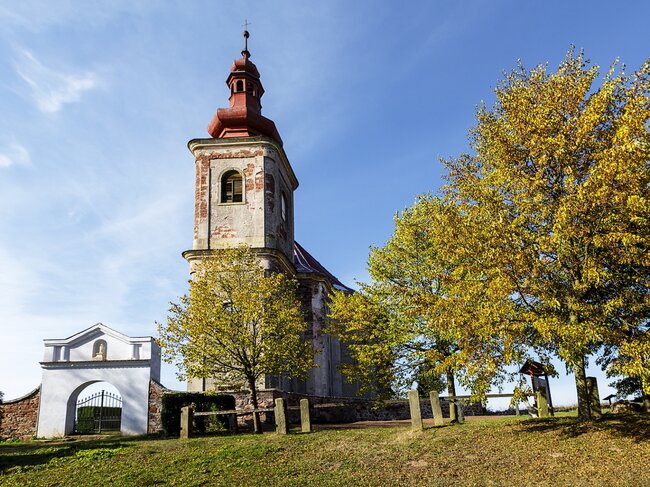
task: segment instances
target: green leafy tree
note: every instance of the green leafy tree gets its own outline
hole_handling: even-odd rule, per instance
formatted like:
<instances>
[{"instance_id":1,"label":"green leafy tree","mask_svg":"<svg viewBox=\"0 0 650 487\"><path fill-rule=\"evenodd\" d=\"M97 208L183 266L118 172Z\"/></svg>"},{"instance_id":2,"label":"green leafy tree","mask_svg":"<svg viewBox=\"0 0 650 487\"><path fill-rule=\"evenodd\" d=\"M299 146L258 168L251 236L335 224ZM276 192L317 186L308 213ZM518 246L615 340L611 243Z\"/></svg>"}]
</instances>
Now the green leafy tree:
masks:
<instances>
[{"instance_id":1,"label":"green leafy tree","mask_svg":"<svg viewBox=\"0 0 650 487\"><path fill-rule=\"evenodd\" d=\"M623 399L629 396L639 397L642 399L644 408L646 412L650 412L650 394L644 393L643 378L648 376L649 371L646 366L650 358L646 351L645 357L641 348L637 346L635 354L638 362L640 358L644 363L639 367L633 367L639 374L635 376L626 376L624 371L629 372L634 369L629 365L634 365L635 357L627 357L625 354L628 347L610 346L605 346L602 351L596 362L606 373L608 378L615 380L608 385L616 390L616 394L619 399ZM642 334L648 331L641 329Z\"/></svg>"},{"instance_id":2,"label":"green leafy tree","mask_svg":"<svg viewBox=\"0 0 650 487\"><path fill-rule=\"evenodd\" d=\"M388 330L366 330L370 338L364 345L362 329L373 315L356 320L353 299L338 295L334 297L333 315L341 328L358 333L357 356L361 357L380 343L393 353L398 365L414 366L428 361L437 371L453 370L478 399L502 380L504 365L523 360L531 350L540 354L543 361L551 354L559 356L575 374L580 420L590 418L585 367L587 359L605 346L617 349L610 366L610 372L639 379L646 396L650 386L650 337L648 333L650 245L650 61L630 76L612 68L597 87L599 69L571 50L554 73L541 65L529 71L520 65L497 86L494 107L480 106L470 140L474 152L445 162L448 182L440 197L423 197L396 219L396 231L385 247L371 251L370 263L371 283L360 288L366 299L382 308Z\"/></svg>"},{"instance_id":3,"label":"green leafy tree","mask_svg":"<svg viewBox=\"0 0 650 487\"><path fill-rule=\"evenodd\" d=\"M334 320L330 329L349 344L355 363L348 368L355 373L354 380L376 380L378 367L385 372L380 376L385 380L391 378L398 387L408 387L415 380L426 388L438 388L443 377L449 394L455 395L455 378L472 391L476 400L482 400L491 387L505 380L504 366L522 358L526 350L525 327L515 319L509 328L503 325L512 313L513 303L506 295L499 303L484 296L489 292L485 270L475 265L476 255L466 255L450 242L461 242L464 237L461 213L455 205L437 197L421 196L412 207L405 210L395 218L395 231L384 247L372 249L369 259L371 282L360 286L360 293L351 296L340 293L334 295L330 315ZM520 336L515 340L516 330Z\"/></svg>"},{"instance_id":4,"label":"green leafy tree","mask_svg":"<svg viewBox=\"0 0 650 487\"><path fill-rule=\"evenodd\" d=\"M401 371L409 370L409 366L404 364L402 344L402 336L405 331L391 323L387 310L364 292L350 293L334 291L329 310L327 331L336 335L348 348L352 361L341 365L341 371L350 382L359 382L361 392L382 398L393 397L400 388L398 377Z\"/></svg>"},{"instance_id":5,"label":"green leafy tree","mask_svg":"<svg viewBox=\"0 0 650 487\"><path fill-rule=\"evenodd\" d=\"M435 368L425 361L417 370L415 377L418 392L421 397L427 397L431 391L442 392L448 385L446 381L446 377L442 374L436 373Z\"/></svg>"},{"instance_id":6,"label":"green leafy tree","mask_svg":"<svg viewBox=\"0 0 650 487\"><path fill-rule=\"evenodd\" d=\"M650 143L649 126L650 62L646 62L636 74L626 75L612 67L599 87L594 86L600 70L571 50L556 72L549 73L544 65L528 71L521 66L499 83L493 108L480 107L477 125L470 135L474 154L447 161L450 180L445 193L463 216L464 241L449 241L461 251L478 257L469 267L469 274L485 273L485 287L493 294L484 302L512 300L511 316L531 325L538 342L543 342L575 372L580 420L590 418L585 371L586 359L604 344L616 345L620 352L611 367L619 373L647 381L650 361L647 330L649 302L650 182Z\"/></svg>"},{"instance_id":7,"label":"green leafy tree","mask_svg":"<svg viewBox=\"0 0 650 487\"><path fill-rule=\"evenodd\" d=\"M257 383L266 374L280 374L301 379L313 365L313 349L311 343L301 338L307 327L296 293L296 282L279 273L268 273L261 266L254 252L246 246L215 251L198 265L190 284L189 294L182 296L178 304L173 303L166 324L158 324L159 342L165 361L177 364L180 379L191 377L200 378L215 377L227 383L244 383L250 388L252 405L257 408ZM254 415L256 432L260 428L258 417Z\"/></svg>"}]
</instances>

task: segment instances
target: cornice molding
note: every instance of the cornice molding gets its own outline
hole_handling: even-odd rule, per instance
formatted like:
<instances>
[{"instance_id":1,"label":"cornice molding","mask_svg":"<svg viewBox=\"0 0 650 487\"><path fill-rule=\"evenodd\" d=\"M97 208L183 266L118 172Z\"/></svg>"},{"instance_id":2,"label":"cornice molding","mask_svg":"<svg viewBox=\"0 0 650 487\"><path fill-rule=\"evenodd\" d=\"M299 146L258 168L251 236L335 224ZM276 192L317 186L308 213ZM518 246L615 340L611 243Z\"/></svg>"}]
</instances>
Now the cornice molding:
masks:
<instances>
[{"instance_id":1,"label":"cornice molding","mask_svg":"<svg viewBox=\"0 0 650 487\"><path fill-rule=\"evenodd\" d=\"M280 155L281 162L289 175L294 191L299 185L298 180L283 148L278 142L271 138L263 136L255 136L253 137L237 137L216 139L214 138L199 138L190 140L187 145L195 158L198 151L203 151L212 149L234 147L243 147L266 146L270 147Z\"/></svg>"}]
</instances>

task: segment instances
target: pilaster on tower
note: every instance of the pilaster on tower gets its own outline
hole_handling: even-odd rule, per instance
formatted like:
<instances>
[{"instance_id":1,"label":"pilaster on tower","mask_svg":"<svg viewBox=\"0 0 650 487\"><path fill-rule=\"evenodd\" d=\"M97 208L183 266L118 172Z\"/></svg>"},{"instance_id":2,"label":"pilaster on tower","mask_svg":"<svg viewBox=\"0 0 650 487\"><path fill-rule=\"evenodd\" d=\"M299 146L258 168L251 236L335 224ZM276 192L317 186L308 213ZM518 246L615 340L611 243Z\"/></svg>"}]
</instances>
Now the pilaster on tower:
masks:
<instances>
[{"instance_id":1,"label":"pilaster on tower","mask_svg":"<svg viewBox=\"0 0 650 487\"><path fill-rule=\"evenodd\" d=\"M182 253L191 265L211 250L242 244L247 244L257 251L265 267L294 274L293 259L294 234L293 193L299 184L284 151L281 139L274 122L261 114L261 98L264 93L258 69L250 59L251 55L246 45L240 58L233 62L226 83L230 91L229 107L218 109L208 127L211 138L190 140L188 146L196 161L194 239L192 249ZM248 31L243 36L248 40Z\"/></svg>"}]
</instances>

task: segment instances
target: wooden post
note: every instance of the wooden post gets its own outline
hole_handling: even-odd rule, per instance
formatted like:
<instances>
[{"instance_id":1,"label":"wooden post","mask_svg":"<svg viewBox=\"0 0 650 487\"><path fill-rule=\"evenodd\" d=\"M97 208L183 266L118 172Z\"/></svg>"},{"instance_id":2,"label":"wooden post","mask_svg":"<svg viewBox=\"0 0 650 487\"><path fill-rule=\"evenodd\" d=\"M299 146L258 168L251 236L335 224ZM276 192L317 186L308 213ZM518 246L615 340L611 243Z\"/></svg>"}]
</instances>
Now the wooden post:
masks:
<instances>
[{"instance_id":1,"label":"wooden post","mask_svg":"<svg viewBox=\"0 0 650 487\"><path fill-rule=\"evenodd\" d=\"M602 413L597 382L597 377L587 377L587 382L588 388L591 417L593 419L599 419L602 417Z\"/></svg>"},{"instance_id":2,"label":"wooden post","mask_svg":"<svg viewBox=\"0 0 650 487\"><path fill-rule=\"evenodd\" d=\"M288 427L286 409L285 398L276 398L275 401L275 408L274 413L275 417L276 431L279 434L288 434Z\"/></svg>"},{"instance_id":3,"label":"wooden post","mask_svg":"<svg viewBox=\"0 0 650 487\"><path fill-rule=\"evenodd\" d=\"M304 433L308 433L311 432L311 424L310 413L309 400L305 398L300 400L301 431Z\"/></svg>"},{"instance_id":4,"label":"wooden post","mask_svg":"<svg viewBox=\"0 0 650 487\"><path fill-rule=\"evenodd\" d=\"M456 403L457 415L457 420L459 424L465 423L464 422L464 414L462 400L458 399L457 399Z\"/></svg>"},{"instance_id":5,"label":"wooden post","mask_svg":"<svg viewBox=\"0 0 650 487\"><path fill-rule=\"evenodd\" d=\"M237 417L236 413L231 413L233 414L228 414L227 418L228 420L228 427L229 431L231 434L235 434L238 432L238 428Z\"/></svg>"},{"instance_id":6,"label":"wooden post","mask_svg":"<svg viewBox=\"0 0 650 487\"><path fill-rule=\"evenodd\" d=\"M549 417L549 411L545 393L545 388L539 387L537 390L537 403L538 417L540 418Z\"/></svg>"},{"instance_id":7,"label":"wooden post","mask_svg":"<svg viewBox=\"0 0 650 487\"><path fill-rule=\"evenodd\" d=\"M551 417L552 416L554 416L554 409L552 399L551 397L550 386L548 378L548 374L544 373L546 388L546 395L549 408Z\"/></svg>"},{"instance_id":8,"label":"wooden post","mask_svg":"<svg viewBox=\"0 0 650 487\"><path fill-rule=\"evenodd\" d=\"M412 426L411 425L412 430L423 430L423 426L421 414L420 403L420 399L417 390L410 390L408 393L408 397L409 403L411 420Z\"/></svg>"},{"instance_id":9,"label":"wooden post","mask_svg":"<svg viewBox=\"0 0 650 487\"><path fill-rule=\"evenodd\" d=\"M432 412L434 420L434 424L437 426L441 426L443 424L443 420L441 406L438 391L431 391L429 395L431 404Z\"/></svg>"},{"instance_id":10,"label":"wooden post","mask_svg":"<svg viewBox=\"0 0 650 487\"><path fill-rule=\"evenodd\" d=\"M181 409L181 414L180 437L182 439L187 439L191 437L191 432L193 412L191 406L186 406Z\"/></svg>"}]
</instances>

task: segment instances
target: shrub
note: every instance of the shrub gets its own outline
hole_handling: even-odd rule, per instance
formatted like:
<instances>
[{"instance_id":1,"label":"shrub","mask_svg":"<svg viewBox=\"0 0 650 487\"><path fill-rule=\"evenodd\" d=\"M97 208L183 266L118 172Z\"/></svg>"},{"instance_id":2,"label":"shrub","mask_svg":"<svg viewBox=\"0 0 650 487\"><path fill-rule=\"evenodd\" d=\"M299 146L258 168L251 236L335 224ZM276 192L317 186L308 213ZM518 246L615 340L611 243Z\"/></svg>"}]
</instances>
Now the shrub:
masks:
<instances>
[{"instance_id":1,"label":"shrub","mask_svg":"<svg viewBox=\"0 0 650 487\"><path fill-rule=\"evenodd\" d=\"M163 430L165 436L179 436L180 432L180 424L181 408L187 406L192 406L195 411L219 411L233 409L235 408L235 400L233 396L218 394L210 392L173 392L162 395L162 406L161 419ZM202 417L197 417L194 422L196 430L200 433L204 433L208 430L214 429L216 425L209 426L205 423L215 422ZM217 422L222 425L225 424L226 417L218 417Z\"/></svg>"}]
</instances>

